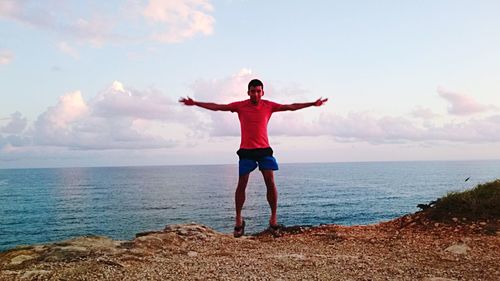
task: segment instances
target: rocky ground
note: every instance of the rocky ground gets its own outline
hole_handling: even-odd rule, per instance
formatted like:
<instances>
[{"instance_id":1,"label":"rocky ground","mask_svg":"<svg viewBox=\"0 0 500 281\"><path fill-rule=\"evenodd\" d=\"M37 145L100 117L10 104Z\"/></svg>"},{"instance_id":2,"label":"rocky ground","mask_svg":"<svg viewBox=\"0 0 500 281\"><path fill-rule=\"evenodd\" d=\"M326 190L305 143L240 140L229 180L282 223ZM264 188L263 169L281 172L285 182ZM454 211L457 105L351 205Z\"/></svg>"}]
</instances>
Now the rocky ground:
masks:
<instances>
[{"instance_id":1,"label":"rocky ground","mask_svg":"<svg viewBox=\"0 0 500 281\"><path fill-rule=\"evenodd\" d=\"M500 280L500 236L498 220L471 222L456 217L447 224L430 221L415 213L389 222L366 226L351 226L326 225L315 227L290 227L273 234L267 232L235 239L229 234L218 233L204 226L195 224L167 226L163 231L138 234L136 239L129 241L115 241L102 237L82 237L53 244L21 247L0 253L0 280L435 280Z\"/></svg>"}]
</instances>

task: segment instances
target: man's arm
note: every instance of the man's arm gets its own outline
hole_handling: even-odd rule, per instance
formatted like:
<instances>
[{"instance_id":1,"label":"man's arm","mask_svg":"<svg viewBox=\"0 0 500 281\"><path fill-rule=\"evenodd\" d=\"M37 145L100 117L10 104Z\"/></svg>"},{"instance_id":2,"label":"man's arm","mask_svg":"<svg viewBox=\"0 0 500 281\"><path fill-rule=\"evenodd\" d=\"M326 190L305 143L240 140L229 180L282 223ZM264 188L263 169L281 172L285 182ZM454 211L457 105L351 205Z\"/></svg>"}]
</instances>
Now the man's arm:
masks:
<instances>
[{"instance_id":1,"label":"man's arm","mask_svg":"<svg viewBox=\"0 0 500 281\"><path fill-rule=\"evenodd\" d=\"M226 104L219 104L207 102L201 102L195 101L191 98L187 97L188 98L181 98L180 97L179 102L183 103L188 106L193 106L193 105L201 107L209 110L218 111L229 111L232 109Z\"/></svg>"},{"instance_id":2,"label":"man's arm","mask_svg":"<svg viewBox=\"0 0 500 281\"><path fill-rule=\"evenodd\" d=\"M277 111L294 111L300 109L306 108L312 106L320 106L327 102L329 100L326 98L324 99L320 98L314 102L304 103L300 103L286 104L281 106Z\"/></svg>"}]
</instances>

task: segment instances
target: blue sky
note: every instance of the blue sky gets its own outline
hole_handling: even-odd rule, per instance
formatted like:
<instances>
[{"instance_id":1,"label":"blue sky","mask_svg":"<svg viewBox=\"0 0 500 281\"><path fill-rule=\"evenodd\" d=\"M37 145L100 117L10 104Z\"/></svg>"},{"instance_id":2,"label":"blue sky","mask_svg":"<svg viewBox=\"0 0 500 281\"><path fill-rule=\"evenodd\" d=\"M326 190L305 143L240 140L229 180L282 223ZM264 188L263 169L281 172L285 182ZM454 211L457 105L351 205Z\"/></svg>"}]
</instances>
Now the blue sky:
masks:
<instances>
[{"instance_id":1,"label":"blue sky","mask_svg":"<svg viewBox=\"0 0 500 281\"><path fill-rule=\"evenodd\" d=\"M188 95L199 100L223 103L246 98L246 85L251 78L259 78L265 82L265 98L283 103L311 101L321 96L331 99L324 107L277 114L270 121L270 139L279 161L285 162L383 161L402 160L500 159L500 22L498 1L210 1L206 0L82 1L0 1L0 168L21 167L235 163L240 138L236 114L207 112L199 108L184 107L176 102L179 97Z\"/></svg>"}]
</instances>

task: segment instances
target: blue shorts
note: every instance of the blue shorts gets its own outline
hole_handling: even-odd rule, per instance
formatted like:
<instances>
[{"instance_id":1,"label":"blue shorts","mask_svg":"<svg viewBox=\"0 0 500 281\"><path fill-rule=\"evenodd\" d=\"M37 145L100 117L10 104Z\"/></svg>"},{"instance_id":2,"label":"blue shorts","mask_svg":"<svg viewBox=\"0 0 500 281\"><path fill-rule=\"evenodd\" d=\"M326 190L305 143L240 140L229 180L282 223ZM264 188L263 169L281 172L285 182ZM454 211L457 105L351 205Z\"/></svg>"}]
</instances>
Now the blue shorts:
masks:
<instances>
[{"instance_id":1,"label":"blue shorts","mask_svg":"<svg viewBox=\"0 0 500 281\"><path fill-rule=\"evenodd\" d=\"M243 176L250 173L251 172L258 166L260 171L265 170L277 170L279 169L278 164L276 160L273 156L266 156L257 160L247 159L240 159L239 162L239 176Z\"/></svg>"}]
</instances>

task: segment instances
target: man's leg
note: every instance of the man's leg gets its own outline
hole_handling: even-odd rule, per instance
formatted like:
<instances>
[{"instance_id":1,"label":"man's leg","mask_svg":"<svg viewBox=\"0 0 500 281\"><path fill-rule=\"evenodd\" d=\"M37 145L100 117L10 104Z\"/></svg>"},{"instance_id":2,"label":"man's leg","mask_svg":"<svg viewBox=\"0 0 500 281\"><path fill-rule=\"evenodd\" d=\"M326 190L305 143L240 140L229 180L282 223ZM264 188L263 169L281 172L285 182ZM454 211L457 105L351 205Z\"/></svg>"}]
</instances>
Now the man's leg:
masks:
<instances>
[{"instance_id":1,"label":"man's leg","mask_svg":"<svg viewBox=\"0 0 500 281\"><path fill-rule=\"evenodd\" d=\"M274 180L274 174L273 170L261 170L261 171L263 175L267 190L267 200L270 206L271 210L271 216L269 222L270 225L273 226L277 225L277 210L278 194L276 186Z\"/></svg>"},{"instance_id":2,"label":"man's leg","mask_svg":"<svg viewBox=\"0 0 500 281\"><path fill-rule=\"evenodd\" d=\"M238 227L242 225L243 221L241 214L242 208L244 204L245 200L245 192L249 177L249 174L245 174L247 175L240 176L238 182L238 183L235 194L235 198L236 216L235 226L239 226Z\"/></svg>"}]
</instances>

